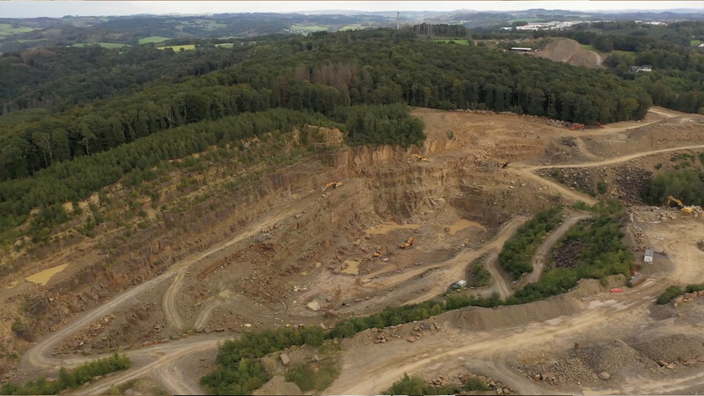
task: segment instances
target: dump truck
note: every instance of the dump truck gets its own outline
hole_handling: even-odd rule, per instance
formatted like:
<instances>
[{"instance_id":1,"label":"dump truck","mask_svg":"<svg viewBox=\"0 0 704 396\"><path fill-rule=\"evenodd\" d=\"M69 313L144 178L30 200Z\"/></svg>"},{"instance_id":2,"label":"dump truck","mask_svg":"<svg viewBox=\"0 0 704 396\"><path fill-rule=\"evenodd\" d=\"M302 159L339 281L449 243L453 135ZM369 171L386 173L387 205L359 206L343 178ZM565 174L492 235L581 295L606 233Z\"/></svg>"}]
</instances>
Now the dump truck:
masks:
<instances>
[{"instance_id":1,"label":"dump truck","mask_svg":"<svg viewBox=\"0 0 704 396\"><path fill-rule=\"evenodd\" d=\"M409 248L414 242L414 238L412 237L410 237L406 243L399 243L399 247L403 249Z\"/></svg>"},{"instance_id":2,"label":"dump truck","mask_svg":"<svg viewBox=\"0 0 704 396\"><path fill-rule=\"evenodd\" d=\"M685 213L692 213L694 209L690 206L684 206L682 202L672 196L669 196L667 200L667 206L670 206L670 203L673 202L677 205L678 209Z\"/></svg>"}]
</instances>

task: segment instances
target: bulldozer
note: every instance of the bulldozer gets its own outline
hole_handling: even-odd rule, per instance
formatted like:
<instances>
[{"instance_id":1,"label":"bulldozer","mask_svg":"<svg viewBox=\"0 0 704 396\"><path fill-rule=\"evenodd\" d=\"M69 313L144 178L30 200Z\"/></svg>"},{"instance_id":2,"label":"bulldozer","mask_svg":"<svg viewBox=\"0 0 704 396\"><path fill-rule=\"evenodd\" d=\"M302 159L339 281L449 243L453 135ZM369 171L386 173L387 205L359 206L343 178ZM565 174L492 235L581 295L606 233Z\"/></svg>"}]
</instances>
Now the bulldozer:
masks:
<instances>
[{"instance_id":1,"label":"bulldozer","mask_svg":"<svg viewBox=\"0 0 704 396\"><path fill-rule=\"evenodd\" d=\"M428 161L427 157L424 157L420 155L416 154L412 154L411 156L415 158L419 161L427 162Z\"/></svg>"},{"instance_id":2,"label":"bulldozer","mask_svg":"<svg viewBox=\"0 0 704 396\"><path fill-rule=\"evenodd\" d=\"M682 201L679 200L671 196L669 196L667 202L667 206L670 206L670 203L673 202L677 205L678 209L685 213L692 213L694 209L690 206L684 206L682 202Z\"/></svg>"},{"instance_id":3,"label":"bulldozer","mask_svg":"<svg viewBox=\"0 0 704 396\"><path fill-rule=\"evenodd\" d=\"M412 237L410 237L406 243L399 243L399 247L403 249L409 248L414 242L414 238Z\"/></svg>"}]
</instances>

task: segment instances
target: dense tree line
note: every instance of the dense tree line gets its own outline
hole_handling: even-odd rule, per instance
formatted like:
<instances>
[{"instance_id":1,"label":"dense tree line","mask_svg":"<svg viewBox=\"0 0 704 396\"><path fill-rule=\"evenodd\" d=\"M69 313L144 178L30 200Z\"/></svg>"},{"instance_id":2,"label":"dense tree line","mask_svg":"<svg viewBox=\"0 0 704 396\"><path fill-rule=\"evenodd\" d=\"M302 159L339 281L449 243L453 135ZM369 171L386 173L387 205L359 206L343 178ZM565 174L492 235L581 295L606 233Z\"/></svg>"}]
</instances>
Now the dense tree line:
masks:
<instances>
[{"instance_id":1,"label":"dense tree line","mask_svg":"<svg viewBox=\"0 0 704 396\"><path fill-rule=\"evenodd\" d=\"M134 173L134 178L139 181L145 171L164 161L178 159L205 150L212 145L224 145L271 132L282 134L307 125L335 127L346 130L344 123L349 123L354 135L348 137L351 141L378 144L388 143L407 146L423 140L422 125L409 114L410 109L400 104L338 108L331 119L318 114L284 109L271 109L266 111L248 112L235 116L185 125L171 129L159 131L105 151L77 157L72 160L58 161L31 176L0 182L0 232L23 223L33 208L42 208L40 214L33 219L32 227L37 230L48 229L69 219L60 204L85 199L103 187L113 184L125 175ZM193 100L190 115L197 111L202 102ZM255 107L257 102L255 94L253 102L242 101ZM239 153L243 158L248 155L243 147ZM95 122L108 122L101 118L95 117ZM248 110L261 110L256 107ZM230 88L220 87L224 91ZM48 155L57 155L55 151Z\"/></svg>"},{"instance_id":2,"label":"dense tree line","mask_svg":"<svg viewBox=\"0 0 704 396\"><path fill-rule=\"evenodd\" d=\"M324 33L305 40L296 38L257 48L240 65L176 84L157 84L137 94L125 95L85 106L70 108L37 122L19 125L5 132L0 147L1 180L29 175L55 162L92 154L132 141L164 129L249 111L258 111L273 107L308 110L329 115L339 106L400 103L446 109L472 108L540 115L583 123L610 122L640 118L646 113L651 101L646 94L604 72L576 68L542 59L522 57L475 48L444 46L414 38L414 34L381 29L369 32ZM388 128L388 122L377 129Z\"/></svg>"},{"instance_id":3,"label":"dense tree line","mask_svg":"<svg viewBox=\"0 0 704 396\"><path fill-rule=\"evenodd\" d=\"M149 83L167 77L178 79L188 76L198 76L229 67L241 61L249 50L249 46L227 49L215 47L175 54L173 50L161 50L151 47L127 47L119 50L102 48L97 45L83 48L42 48L6 53L0 58L0 84L3 88L0 92L0 115L13 111L31 108L71 105L106 98L125 91L135 91Z\"/></svg>"},{"instance_id":4,"label":"dense tree line","mask_svg":"<svg viewBox=\"0 0 704 396\"><path fill-rule=\"evenodd\" d=\"M94 376L102 376L117 371L126 369L130 367L130 362L127 356L115 353L113 356L93 361L79 366L70 372L62 367L58 373L58 377L55 381L49 382L44 378L34 381L29 381L25 384L20 386L10 382L4 383L0 389L0 395L55 395L64 390L69 389L75 389L91 380Z\"/></svg>"},{"instance_id":5,"label":"dense tree line","mask_svg":"<svg viewBox=\"0 0 704 396\"><path fill-rule=\"evenodd\" d=\"M668 196L673 196L680 200L687 205L704 206L704 173L700 171L694 171L689 170L680 172L663 172L647 180L643 190L642 197L647 204L660 206L666 204Z\"/></svg>"},{"instance_id":6,"label":"dense tree line","mask_svg":"<svg viewBox=\"0 0 704 396\"><path fill-rule=\"evenodd\" d=\"M433 24L422 23L411 27L405 28L420 36L439 37L451 37L456 38L469 36L467 28L461 25Z\"/></svg>"}]
</instances>

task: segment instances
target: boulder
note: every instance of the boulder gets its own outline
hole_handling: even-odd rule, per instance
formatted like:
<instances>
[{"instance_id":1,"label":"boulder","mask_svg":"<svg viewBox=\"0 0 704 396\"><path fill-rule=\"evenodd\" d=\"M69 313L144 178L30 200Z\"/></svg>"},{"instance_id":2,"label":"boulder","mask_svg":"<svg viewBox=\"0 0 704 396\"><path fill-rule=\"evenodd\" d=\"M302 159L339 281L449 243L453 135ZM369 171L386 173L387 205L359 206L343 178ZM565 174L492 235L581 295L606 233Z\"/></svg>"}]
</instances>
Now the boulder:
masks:
<instances>
[{"instance_id":1,"label":"boulder","mask_svg":"<svg viewBox=\"0 0 704 396\"><path fill-rule=\"evenodd\" d=\"M130 388L131 389L128 389L124 391L124 395L129 396L131 396L135 394L134 390Z\"/></svg>"},{"instance_id":2,"label":"boulder","mask_svg":"<svg viewBox=\"0 0 704 396\"><path fill-rule=\"evenodd\" d=\"M284 366L286 366L289 364L290 360L286 353L282 353L280 356L281 361Z\"/></svg>"},{"instance_id":3,"label":"boulder","mask_svg":"<svg viewBox=\"0 0 704 396\"><path fill-rule=\"evenodd\" d=\"M598 376L601 380L609 380L611 378L611 374L608 374L610 373L604 371L604 372L599 373Z\"/></svg>"}]
</instances>

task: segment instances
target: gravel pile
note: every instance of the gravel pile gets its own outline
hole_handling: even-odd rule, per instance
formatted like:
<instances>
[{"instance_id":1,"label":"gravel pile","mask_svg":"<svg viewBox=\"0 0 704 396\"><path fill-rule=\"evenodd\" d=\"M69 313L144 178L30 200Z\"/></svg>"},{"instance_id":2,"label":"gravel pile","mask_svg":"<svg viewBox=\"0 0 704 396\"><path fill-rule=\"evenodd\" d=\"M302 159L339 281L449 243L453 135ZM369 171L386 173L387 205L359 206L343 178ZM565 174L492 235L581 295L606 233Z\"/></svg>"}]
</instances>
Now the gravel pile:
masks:
<instances>
[{"instance_id":1,"label":"gravel pile","mask_svg":"<svg viewBox=\"0 0 704 396\"><path fill-rule=\"evenodd\" d=\"M528 378L537 382L541 382L552 385L580 382L585 383L598 380L598 376L592 369L585 365L581 359L573 357L568 357L552 362L546 362L527 366L513 363L512 367Z\"/></svg>"},{"instance_id":2,"label":"gravel pile","mask_svg":"<svg viewBox=\"0 0 704 396\"><path fill-rule=\"evenodd\" d=\"M647 375L651 372L659 369L658 364L654 361L643 355L620 340L614 340L612 342L590 346L580 347L576 352L577 357L583 361L586 366L592 369L594 373L598 373L607 372L613 375L619 375L627 377L634 377L642 375Z\"/></svg>"},{"instance_id":3,"label":"gravel pile","mask_svg":"<svg viewBox=\"0 0 704 396\"><path fill-rule=\"evenodd\" d=\"M675 362L679 360L687 360L701 356L704 356L704 345L701 338L680 334L663 336L645 340L632 344L632 347L643 355L655 361L662 360L668 362Z\"/></svg>"}]
</instances>

